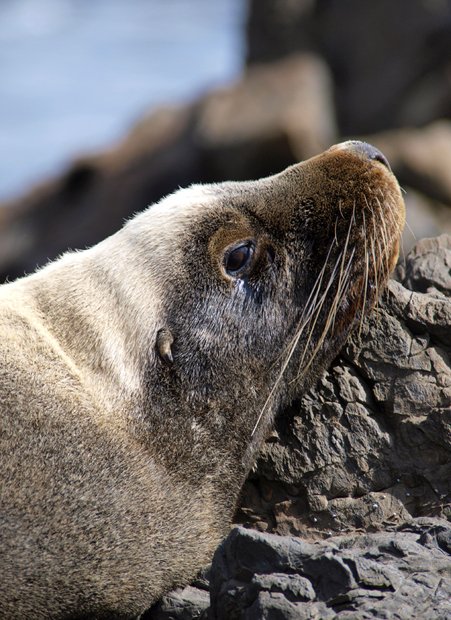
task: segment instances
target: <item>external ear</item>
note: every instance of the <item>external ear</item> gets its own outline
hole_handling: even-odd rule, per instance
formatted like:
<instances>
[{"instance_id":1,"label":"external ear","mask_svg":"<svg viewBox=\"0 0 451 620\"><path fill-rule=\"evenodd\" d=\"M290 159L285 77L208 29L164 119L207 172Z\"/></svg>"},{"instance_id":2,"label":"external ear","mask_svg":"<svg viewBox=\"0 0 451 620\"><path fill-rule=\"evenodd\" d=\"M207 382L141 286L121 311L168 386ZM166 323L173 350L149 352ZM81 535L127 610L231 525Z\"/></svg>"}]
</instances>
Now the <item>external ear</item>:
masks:
<instances>
[{"instance_id":1,"label":"external ear","mask_svg":"<svg viewBox=\"0 0 451 620\"><path fill-rule=\"evenodd\" d=\"M169 329L163 328L158 331L156 339L156 345L157 351L159 355L163 362L169 366L172 365L173 361L171 346L174 340L173 336Z\"/></svg>"}]
</instances>

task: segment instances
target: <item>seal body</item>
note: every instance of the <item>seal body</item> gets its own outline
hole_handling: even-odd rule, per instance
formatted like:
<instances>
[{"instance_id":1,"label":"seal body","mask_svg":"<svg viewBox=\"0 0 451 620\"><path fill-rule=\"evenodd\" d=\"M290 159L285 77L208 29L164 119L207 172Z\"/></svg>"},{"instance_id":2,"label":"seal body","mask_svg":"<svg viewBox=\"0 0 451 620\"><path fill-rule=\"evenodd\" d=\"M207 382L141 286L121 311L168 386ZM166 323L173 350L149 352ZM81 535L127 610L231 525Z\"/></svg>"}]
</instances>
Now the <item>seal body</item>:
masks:
<instances>
[{"instance_id":1,"label":"seal body","mask_svg":"<svg viewBox=\"0 0 451 620\"><path fill-rule=\"evenodd\" d=\"M173 194L128 222L122 230L90 250L67 254L31 276L0 287L0 555L0 614L2 618L124 618L137 616L170 588L185 584L209 560L231 521L239 491L278 409L308 387L337 352L352 329L373 304L395 263L405 212L397 183L381 155L366 144L347 142L272 177L251 182L192 187Z\"/></svg>"}]
</instances>

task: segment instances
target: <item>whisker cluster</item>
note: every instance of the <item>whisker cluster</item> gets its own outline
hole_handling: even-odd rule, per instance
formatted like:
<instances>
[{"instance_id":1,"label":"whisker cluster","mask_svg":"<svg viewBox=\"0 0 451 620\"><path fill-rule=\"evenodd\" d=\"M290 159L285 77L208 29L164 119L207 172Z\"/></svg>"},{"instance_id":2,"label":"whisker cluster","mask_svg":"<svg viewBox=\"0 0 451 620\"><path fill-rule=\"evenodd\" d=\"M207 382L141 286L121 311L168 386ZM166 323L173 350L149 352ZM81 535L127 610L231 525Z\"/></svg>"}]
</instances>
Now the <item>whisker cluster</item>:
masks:
<instances>
[{"instance_id":1,"label":"whisker cluster","mask_svg":"<svg viewBox=\"0 0 451 620\"><path fill-rule=\"evenodd\" d=\"M387 221L392 222L396 221L394 206L388 202L383 202L383 195L381 191L381 199L367 186L368 195L373 196L370 202L366 194L362 194L362 205L359 237L362 241L363 258L360 256L355 243L351 241L356 225L356 203L354 202L344 245L339 251L327 282L325 276L333 249L340 247L337 232L340 218L344 219L342 205L338 205L339 214L334 225L334 235L322 267L313 286L301 315L297 329L287 348L280 370L260 412L251 434L253 436L279 385L297 349L302 336L307 333L306 339L298 366L299 370L291 383L299 381L303 377L314 362L328 335L334 330L336 318L343 301L349 292L357 283L350 278L357 260L363 260L363 275L359 302L356 306L355 317L360 311L359 326L359 338L362 331L365 314L365 309L370 301L377 306L381 286L388 278L390 271L391 245L392 235L389 230ZM314 336L331 290L335 285L335 293L326 317L322 331L307 360ZM370 286L375 290L370 296Z\"/></svg>"}]
</instances>

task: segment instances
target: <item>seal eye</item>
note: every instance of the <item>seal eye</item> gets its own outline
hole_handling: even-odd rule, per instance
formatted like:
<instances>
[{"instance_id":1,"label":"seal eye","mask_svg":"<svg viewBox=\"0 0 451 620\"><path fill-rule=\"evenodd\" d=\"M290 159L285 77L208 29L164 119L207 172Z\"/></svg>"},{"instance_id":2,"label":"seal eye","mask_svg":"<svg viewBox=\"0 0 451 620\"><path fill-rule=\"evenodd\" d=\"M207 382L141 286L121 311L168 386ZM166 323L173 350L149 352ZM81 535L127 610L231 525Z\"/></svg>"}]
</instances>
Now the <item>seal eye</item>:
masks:
<instances>
[{"instance_id":1,"label":"seal eye","mask_svg":"<svg viewBox=\"0 0 451 620\"><path fill-rule=\"evenodd\" d=\"M225 270L229 275L236 276L240 274L250 262L254 253L254 244L251 242L246 242L234 247L227 252L224 259Z\"/></svg>"}]
</instances>

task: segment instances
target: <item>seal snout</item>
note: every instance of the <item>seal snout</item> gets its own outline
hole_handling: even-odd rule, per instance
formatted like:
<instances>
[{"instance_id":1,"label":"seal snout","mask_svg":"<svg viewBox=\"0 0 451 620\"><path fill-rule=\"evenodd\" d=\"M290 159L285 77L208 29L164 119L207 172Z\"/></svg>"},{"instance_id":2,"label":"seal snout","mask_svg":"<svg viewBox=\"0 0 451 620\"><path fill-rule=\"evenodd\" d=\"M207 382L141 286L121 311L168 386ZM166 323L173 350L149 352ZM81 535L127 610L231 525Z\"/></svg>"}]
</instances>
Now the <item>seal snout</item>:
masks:
<instances>
[{"instance_id":1,"label":"seal snout","mask_svg":"<svg viewBox=\"0 0 451 620\"><path fill-rule=\"evenodd\" d=\"M382 163L386 167L391 171L391 168L387 159L379 149L368 143L362 141L352 140L338 144L331 149L348 150L364 158Z\"/></svg>"}]
</instances>

